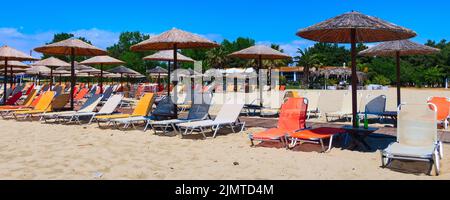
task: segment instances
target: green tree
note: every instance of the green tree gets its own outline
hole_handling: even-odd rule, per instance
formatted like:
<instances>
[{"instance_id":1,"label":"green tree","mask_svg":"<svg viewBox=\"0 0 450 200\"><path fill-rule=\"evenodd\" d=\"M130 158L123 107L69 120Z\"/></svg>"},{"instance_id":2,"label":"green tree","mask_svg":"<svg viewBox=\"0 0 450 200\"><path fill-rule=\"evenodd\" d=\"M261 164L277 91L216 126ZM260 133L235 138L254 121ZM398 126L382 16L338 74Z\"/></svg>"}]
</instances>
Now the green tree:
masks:
<instances>
[{"instance_id":1,"label":"green tree","mask_svg":"<svg viewBox=\"0 0 450 200\"><path fill-rule=\"evenodd\" d=\"M108 53L113 57L117 58L125 62L125 66L144 74L145 74L147 68L155 67L160 63L151 61L144 61L143 58L148 55L155 53L157 51L135 52L130 50L131 46L139 43L150 38L150 36L139 32L124 32L120 34L118 43L115 44L107 48Z\"/></svg>"},{"instance_id":2,"label":"green tree","mask_svg":"<svg viewBox=\"0 0 450 200\"><path fill-rule=\"evenodd\" d=\"M303 86L305 86L305 88L309 88L309 84L310 70L311 68L320 66L321 65L318 54L314 53L311 50L311 48L308 48L304 50L299 49L297 53L301 55L294 58L296 59L299 66L303 66L304 68L303 74L304 72L303 81Z\"/></svg>"}]
</instances>

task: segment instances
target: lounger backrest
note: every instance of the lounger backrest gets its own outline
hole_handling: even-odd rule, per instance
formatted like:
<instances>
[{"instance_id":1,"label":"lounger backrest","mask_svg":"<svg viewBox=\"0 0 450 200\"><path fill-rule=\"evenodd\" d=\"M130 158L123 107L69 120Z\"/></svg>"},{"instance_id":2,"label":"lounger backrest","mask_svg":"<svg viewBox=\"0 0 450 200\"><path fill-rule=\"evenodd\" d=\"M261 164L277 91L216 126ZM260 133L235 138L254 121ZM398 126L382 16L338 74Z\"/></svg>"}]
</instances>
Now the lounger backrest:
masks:
<instances>
[{"instance_id":1,"label":"lounger backrest","mask_svg":"<svg viewBox=\"0 0 450 200\"><path fill-rule=\"evenodd\" d=\"M123 95L115 95L111 96L101 109L100 108L99 114L110 114L114 112L119 105L123 98Z\"/></svg>"},{"instance_id":2,"label":"lounger backrest","mask_svg":"<svg viewBox=\"0 0 450 200\"><path fill-rule=\"evenodd\" d=\"M30 86L27 90L25 94L25 95L29 95L34 89L35 85L34 83L30 85Z\"/></svg>"},{"instance_id":3,"label":"lounger backrest","mask_svg":"<svg viewBox=\"0 0 450 200\"><path fill-rule=\"evenodd\" d=\"M105 101L110 98L113 92L113 88L111 87L109 87L104 91L102 101Z\"/></svg>"},{"instance_id":4,"label":"lounger backrest","mask_svg":"<svg viewBox=\"0 0 450 200\"><path fill-rule=\"evenodd\" d=\"M437 140L437 122L436 118L437 112L431 109L429 104L409 104L407 105L402 105L400 110L398 114L398 123L397 134L398 142L405 145L412 146L429 146L434 144ZM433 107L435 105L431 105Z\"/></svg>"},{"instance_id":5,"label":"lounger backrest","mask_svg":"<svg viewBox=\"0 0 450 200\"><path fill-rule=\"evenodd\" d=\"M93 112L96 108L98 104L99 104L102 97L102 95L94 95L85 102L78 112Z\"/></svg>"},{"instance_id":6,"label":"lounger backrest","mask_svg":"<svg viewBox=\"0 0 450 200\"><path fill-rule=\"evenodd\" d=\"M175 113L175 105L172 100L173 99L166 96L159 101L157 106L155 110L153 111L152 115L156 117L176 116Z\"/></svg>"},{"instance_id":7,"label":"lounger backrest","mask_svg":"<svg viewBox=\"0 0 450 200\"><path fill-rule=\"evenodd\" d=\"M62 94L58 96L57 97L55 93L55 98L53 100L51 104L47 109L48 111L53 110L60 110L64 108L66 106L70 99L70 95L68 94Z\"/></svg>"},{"instance_id":8,"label":"lounger backrest","mask_svg":"<svg viewBox=\"0 0 450 200\"><path fill-rule=\"evenodd\" d=\"M84 98L88 92L88 89L86 88L82 88L84 89L80 89L82 90L76 95L75 100L80 100Z\"/></svg>"},{"instance_id":9,"label":"lounger backrest","mask_svg":"<svg viewBox=\"0 0 450 200\"><path fill-rule=\"evenodd\" d=\"M141 116L146 116L150 113L152 106L153 108L154 99L155 95L152 93L146 93L139 101L135 109L134 110L132 115Z\"/></svg>"},{"instance_id":10,"label":"lounger backrest","mask_svg":"<svg viewBox=\"0 0 450 200\"><path fill-rule=\"evenodd\" d=\"M375 98L369 102L367 104L365 108L365 112L371 114L381 114L385 112L386 108L386 96L384 95L382 95Z\"/></svg>"},{"instance_id":11,"label":"lounger backrest","mask_svg":"<svg viewBox=\"0 0 450 200\"><path fill-rule=\"evenodd\" d=\"M449 117L450 113L450 102L448 98L444 97L433 97L427 102L434 104L437 108L437 120L441 121L446 119Z\"/></svg>"},{"instance_id":12,"label":"lounger backrest","mask_svg":"<svg viewBox=\"0 0 450 200\"><path fill-rule=\"evenodd\" d=\"M19 92L12 96L8 99L7 100L5 104L6 105L15 105L22 95L22 93L20 90Z\"/></svg>"},{"instance_id":13,"label":"lounger backrest","mask_svg":"<svg viewBox=\"0 0 450 200\"><path fill-rule=\"evenodd\" d=\"M201 103L203 104L193 104L190 110L189 111L187 119L190 120L200 120L205 119L208 117L209 107L210 109L210 104L206 103Z\"/></svg>"},{"instance_id":14,"label":"lounger backrest","mask_svg":"<svg viewBox=\"0 0 450 200\"><path fill-rule=\"evenodd\" d=\"M55 92L51 91L46 91L42 96L35 107L35 110L47 110L50 106L51 103L55 95Z\"/></svg>"},{"instance_id":15,"label":"lounger backrest","mask_svg":"<svg viewBox=\"0 0 450 200\"><path fill-rule=\"evenodd\" d=\"M57 86L52 90L56 92L56 94L54 95L59 96L62 92L62 87L58 85L59 86Z\"/></svg>"},{"instance_id":16,"label":"lounger backrest","mask_svg":"<svg viewBox=\"0 0 450 200\"><path fill-rule=\"evenodd\" d=\"M237 121L242 110L244 106L244 104L237 104L229 103L225 103L222 107L215 119L214 121L220 123L233 123Z\"/></svg>"},{"instance_id":17,"label":"lounger backrest","mask_svg":"<svg viewBox=\"0 0 450 200\"><path fill-rule=\"evenodd\" d=\"M27 107L31 106L31 105L37 94L37 92L34 88L27 96L27 97L24 101L23 106Z\"/></svg>"},{"instance_id":18,"label":"lounger backrest","mask_svg":"<svg viewBox=\"0 0 450 200\"><path fill-rule=\"evenodd\" d=\"M279 116L280 115L278 124L278 128L286 130L290 130L293 131L302 129L306 128L306 124L308 105L308 100L305 98L290 98L282 105Z\"/></svg>"}]
</instances>

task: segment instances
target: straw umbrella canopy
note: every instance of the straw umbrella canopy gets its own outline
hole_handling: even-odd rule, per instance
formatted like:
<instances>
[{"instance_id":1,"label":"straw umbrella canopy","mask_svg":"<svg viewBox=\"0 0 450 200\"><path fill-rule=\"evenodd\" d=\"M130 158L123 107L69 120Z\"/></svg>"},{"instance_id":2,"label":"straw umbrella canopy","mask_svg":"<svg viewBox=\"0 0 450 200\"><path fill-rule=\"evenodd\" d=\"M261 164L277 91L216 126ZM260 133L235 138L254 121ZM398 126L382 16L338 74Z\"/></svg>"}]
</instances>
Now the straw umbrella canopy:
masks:
<instances>
[{"instance_id":1,"label":"straw umbrella canopy","mask_svg":"<svg viewBox=\"0 0 450 200\"><path fill-rule=\"evenodd\" d=\"M4 61L4 84L4 94L6 94L7 86L7 79L6 77L8 73L8 67L9 61L30 61L39 60L37 59L32 57L20 51L15 49L8 46L4 46L0 47L0 61ZM6 95L3 95L3 103L5 103L7 98Z\"/></svg>"},{"instance_id":2,"label":"straw umbrella canopy","mask_svg":"<svg viewBox=\"0 0 450 200\"><path fill-rule=\"evenodd\" d=\"M18 69L28 69L29 67L28 65L23 63L24 62L15 61L12 61L8 62L8 65L10 73L9 72L10 80L10 87L12 87L14 85L13 74L17 72L18 71L22 71ZM0 61L0 68L5 68L6 66L6 61ZM22 70L23 72L27 70Z\"/></svg>"},{"instance_id":3,"label":"straw umbrella canopy","mask_svg":"<svg viewBox=\"0 0 450 200\"><path fill-rule=\"evenodd\" d=\"M401 63L400 62L400 57L410 55L424 55L436 53L440 51L439 49L420 44L413 42L409 40L396 40L398 41L393 41L382 43L371 48L365 50L359 53L359 55L366 56L377 56L396 57L396 72L397 84L396 82L397 88L397 99L398 107L401 103L401 88L400 67Z\"/></svg>"},{"instance_id":4,"label":"straw umbrella canopy","mask_svg":"<svg viewBox=\"0 0 450 200\"><path fill-rule=\"evenodd\" d=\"M297 36L314 41L332 43L351 43L352 83L352 100L353 126L356 127L357 123L357 86L358 82L357 78L356 61L357 52L356 51L356 43L375 42L379 42L408 39L416 36L415 32L411 30L391 23L375 17L365 15L361 13L352 11L309 27L308 27L297 32Z\"/></svg>"},{"instance_id":5,"label":"straw umbrella canopy","mask_svg":"<svg viewBox=\"0 0 450 200\"><path fill-rule=\"evenodd\" d=\"M92 56L105 55L108 53L101 49L82 41L78 39L71 38L66 40L62 41L36 48L35 51L46 54L53 55L71 55L71 91L74 91L75 86L76 82L75 71L75 56ZM73 92L70 92L71 100L70 106L73 111L74 105L74 96Z\"/></svg>"},{"instance_id":6,"label":"straw umbrella canopy","mask_svg":"<svg viewBox=\"0 0 450 200\"><path fill-rule=\"evenodd\" d=\"M260 85L259 74L259 70L264 67L263 66L262 61L265 60L287 59L292 58L290 56L274 49L264 45L256 45L233 53L228 56L244 59L255 59L258 63L256 71L257 75L258 73L257 84L259 88L260 98L260 104L261 108L263 106L262 97L262 89L263 89Z\"/></svg>"},{"instance_id":7,"label":"straw umbrella canopy","mask_svg":"<svg viewBox=\"0 0 450 200\"><path fill-rule=\"evenodd\" d=\"M138 44L132 46L131 49L133 51L161 50L173 50L173 66L175 70L178 68L178 49L206 48L214 48L220 46L220 45L196 34L195 34L174 28L173 29L153 37ZM168 87L168 96L170 96L170 87ZM172 73L170 66L168 74ZM169 77L169 84L170 82L170 75Z\"/></svg>"},{"instance_id":8,"label":"straw umbrella canopy","mask_svg":"<svg viewBox=\"0 0 450 200\"><path fill-rule=\"evenodd\" d=\"M165 51L160 51L152 55L145 57L144 56L144 60L157 61L167 61L169 70L170 70L171 66L171 62L175 61L174 60L174 54L175 54L173 50L163 50ZM193 59L183 55L181 53L177 52L176 51L177 57L177 61L180 62L187 62L191 63L195 62ZM169 73L166 69L166 72L158 73L157 71L153 74L158 74L158 87L160 84L160 80L161 74L169 74Z\"/></svg>"},{"instance_id":9,"label":"straw umbrella canopy","mask_svg":"<svg viewBox=\"0 0 450 200\"><path fill-rule=\"evenodd\" d=\"M122 82L123 76L124 74L128 76L128 75L132 74L136 74L137 72L124 66L120 66L116 67L112 69L108 70L108 72L118 74L120 74L121 86L123 86Z\"/></svg>"},{"instance_id":10,"label":"straw umbrella canopy","mask_svg":"<svg viewBox=\"0 0 450 200\"><path fill-rule=\"evenodd\" d=\"M126 63L122 61L111 57L109 56L97 56L92 58L91 58L82 62L81 63L81 64L92 65L100 65L100 93L103 94L103 66L106 65L117 65L124 64Z\"/></svg>"},{"instance_id":11,"label":"straw umbrella canopy","mask_svg":"<svg viewBox=\"0 0 450 200\"><path fill-rule=\"evenodd\" d=\"M70 67L70 64L66 62L54 57L51 57L46 59L33 63L33 65L41 66L45 66L50 68L50 87L52 87L53 83L53 70L59 67Z\"/></svg>"}]
</instances>

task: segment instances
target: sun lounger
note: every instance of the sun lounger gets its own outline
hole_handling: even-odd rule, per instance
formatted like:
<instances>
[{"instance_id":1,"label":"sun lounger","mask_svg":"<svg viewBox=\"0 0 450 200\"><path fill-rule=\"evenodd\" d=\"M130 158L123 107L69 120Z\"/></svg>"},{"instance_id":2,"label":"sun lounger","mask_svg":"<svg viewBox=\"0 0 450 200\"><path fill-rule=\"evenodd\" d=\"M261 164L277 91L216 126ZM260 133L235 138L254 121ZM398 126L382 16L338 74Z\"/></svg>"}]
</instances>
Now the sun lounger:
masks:
<instances>
[{"instance_id":1,"label":"sun lounger","mask_svg":"<svg viewBox=\"0 0 450 200\"><path fill-rule=\"evenodd\" d=\"M233 132L235 133L234 127L241 125L242 126L241 131L243 131L245 127L245 122L240 122L239 116L245 104L237 104L227 103L222 106L222 108L219 113L214 120L205 120L178 124L177 127L184 131L183 135L186 135L188 133L192 134L195 131L199 131L203 135L205 139L207 138L205 134L205 129L210 127L214 131L213 138L215 138L219 129L223 126L230 126Z\"/></svg>"},{"instance_id":2,"label":"sun lounger","mask_svg":"<svg viewBox=\"0 0 450 200\"><path fill-rule=\"evenodd\" d=\"M82 101L87 94L88 93L88 89L86 88L81 89L79 92L78 92L74 98L74 101L78 104L80 104L81 101L82 103Z\"/></svg>"},{"instance_id":3,"label":"sun lounger","mask_svg":"<svg viewBox=\"0 0 450 200\"><path fill-rule=\"evenodd\" d=\"M93 120L98 122L99 126L102 122L105 123L110 123L112 119L117 119L135 117L143 117L148 116L153 106L154 100L155 95L152 93L147 93L140 99L137 105L132 114L115 114L109 115L95 116Z\"/></svg>"},{"instance_id":4,"label":"sun lounger","mask_svg":"<svg viewBox=\"0 0 450 200\"><path fill-rule=\"evenodd\" d=\"M102 97L102 95L94 95L86 101L82 107L77 111L70 111L58 112L54 112L46 113L41 115L41 121L43 120L46 122L51 119L53 119L56 121L60 120L59 119L59 116L68 115L72 115L84 113L90 113L94 112Z\"/></svg>"},{"instance_id":5,"label":"sun lounger","mask_svg":"<svg viewBox=\"0 0 450 200\"><path fill-rule=\"evenodd\" d=\"M208 113L210 105L208 103L205 103L201 104L193 104L190 109L187 117L178 119L168 120L158 121L148 120L147 124L145 127L144 131L146 131L149 126L153 129L156 134L158 129L159 129L163 131L163 133L166 133L169 128L173 128L176 132L177 130L176 125L178 124L191 122L204 120L208 118L209 117Z\"/></svg>"},{"instance_id":6,"label":"sun lounger","mask_svg":"<svg viewBox=\"0 0 450 200\"><path fill-rule=\"evenodd\" d=\"M290 147L292 148L296 146L298 144L305 143L309 143L320 144L322 149L322 152L328 152L332 149L333 141L334 137L337 135L346 133L346 130L338 128L321 127L321 128L306 130L299 131L292 133L291 133L286 136L286 140L287 142L291 141L291 143ZM326 149L324 144L324 140L329 140L328 146Z\"/></svg>"},{"instance_id":7,"label":"sun lounger","mask_svg":"<svg viewBox=\"0 0 450 200\"><path fill-rule=\"evenodd\" d=\"M444 129L448 129L449 125L450 109L450 101L448 98L444 97L430 97L428 101L428 103L430 103L434 104L437 108L437 119L438 123L442 124L444 128Z\"/></svg>"},{"instance_id":8,"label":"sun lounger","mask_svg":"<svg viewBox=\"0 0 450 200\"><path fill-rule=\"evenodd\" d=\"M326 118L327 122L328 122L335 119L343 119L343 118L347 119L351 119L352 117L352 97L350 93L345 93L342 100L340 103L340 109L337 111L333 112L329 112L325 113ZM335 104L339 104L339 102L338 102Z\"/></svg>"},{"instance_id":9,"label":"sun lounger","mask_svg":"<svg viewBox=\"0 0 450 200\"><path fill-rule=\"evenodd\" d=\"M248 135L253 147L254 145L254 141L273 141L280 142L287 147L287 144L285 140L285 136L290 133L305 129L306 127L307 110L308 106L308 100L304 98L289 98L286 103L283 104L281 108L280 115L277 128L270 129L263 132Z\"/></svg>"},{"instance_id":10,"label":"sun lounger","mask_svg":"<svg viewBox=\"0 0 450 200\"><path fill-rule=\"evenodd\" d=\"M0 112L2 112L17 109L30 108L31 105L33 101L37 94L36 90L33 90L27 97L23 102L23 104L18 106L0 106Z\"/></svg>"},{"instance_id":11,"label":"sun lounger","mask_svg":"<svg viewBox=\"0 0 450 200\"><path fill-rule=\"evenodd\" d=\"M7 106L17 105L15 104L18 102L22 95L22 92L21 91L8 98L5 104Z\"/></svg>"},{"instance_id":12,"label":"sun lounger","mask_svg":"<svg viewBox=\"0 0 450 200\"><path fill-rule=\"evenodd\" d=\"M75 121L76 123L81 124L82 124L80 118L85 117L91 117L89 121L89 124L91 124L95 116L108 115L114 113L123 97L123 95L113 95L103 106L99 111L100 112L81 112L73 114L63 115L59 115L58 117L61 121L61 119L65 119L67 123L71 123Z\"/></svg>"},{"instance_id":13,"label":"sun lounger","mask_svg":"<svg viewBox=\"0 0 450 200\"><path fill-rule=\"evenodd\" d=\"M410 104L412 105L401 105L399 108L397 130L397 142L393 143L387 148L381 152L382 162L382 167L390 166L389 165L393 159L405 160L422 161L431 163L430 175L432 171L432 165L434 165L436 175L439 175L440 171L440 161L443 156L442 143L439 141L437 133L437 107L433 104L428 104L416 105Z\"/></svg>"},{"instance_id":14,"label":"sun lounger","mask_svg":"<svg viewBox=\"0 0 450 200\"><path fill-rule=\"evenodd\" d=\"M51 110L51 105L53 100L55 96L55 92L51 91L48 91L44 93L41 98L37 104L34 109L25 111L18 111L12 112L12 114L15 119L20 119L18 118L23 117L23 119L26 119L34 114L40 114L45 112Z\"/></svg>"},{"instance_id":15,"label":"sun lounger","mask_svg":"<svg viewBox=\"0 0 450 200\"><path fill-rule=\"evenodd\" d=\"M363 120L365 115L367 115L369 117L373 117L373 116L377 117L380 121L383 120L384 114L386 111L386 96L384 95L380 95L368 102L365 107L365 111L361 113L359 113L359 119L362 120ZM370 98L370 95L367 97Z\"/></svg>"}]
</instances>

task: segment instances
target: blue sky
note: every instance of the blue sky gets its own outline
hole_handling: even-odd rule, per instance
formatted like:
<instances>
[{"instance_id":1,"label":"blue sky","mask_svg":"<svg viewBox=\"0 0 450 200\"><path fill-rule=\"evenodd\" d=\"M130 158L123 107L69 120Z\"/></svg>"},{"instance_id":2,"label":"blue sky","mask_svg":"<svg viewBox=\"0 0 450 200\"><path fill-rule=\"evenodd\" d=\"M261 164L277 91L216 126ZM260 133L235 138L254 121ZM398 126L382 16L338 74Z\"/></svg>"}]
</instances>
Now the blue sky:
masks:
<instances>
[{"instance_id":1,"label":"blue sky","mask_svg":"<svg viewBox=\"0 0 450 200\"><path fill-rule=\"evenodd\" d=\"M51 40L54 33L61 32L71 32L78 36L86 37L99 47L104 48L116 42L120 33L124 31L139 31L150 34L157 34L174 27L200 34L219 42L225 38L232 40L239 36L250 37L262 44L279 43L289 54L294 54L296 48L304 48L313 44L294 35L297 30L349 11L354 10L383 19L414 30L420 35L412 40L419 42L424 42L428 39L440 40L445 39L450 39L450 2L442 0L316 0L270 0L266 1L248 0L174 0L168 1L130 0L124 1L78 0L71 4L61 1L40 0L23 2L9 1L2 3L2 11L0 15L2 22L0 26L0 45L6 44L24 51L28 51Z\"/></svg>"}]
</instances>

